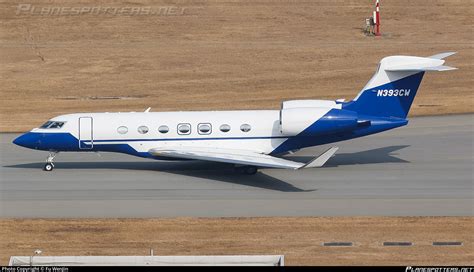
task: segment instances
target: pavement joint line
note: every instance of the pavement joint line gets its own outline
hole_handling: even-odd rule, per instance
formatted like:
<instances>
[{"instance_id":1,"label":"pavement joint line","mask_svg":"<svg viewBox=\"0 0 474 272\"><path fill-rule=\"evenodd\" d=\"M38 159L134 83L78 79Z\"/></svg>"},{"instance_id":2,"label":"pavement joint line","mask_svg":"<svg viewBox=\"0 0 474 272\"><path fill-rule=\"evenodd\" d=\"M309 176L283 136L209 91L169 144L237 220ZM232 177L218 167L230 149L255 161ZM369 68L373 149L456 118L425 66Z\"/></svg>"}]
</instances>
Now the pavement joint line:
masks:
<instances>
[{"instance_id":1,"label":"pavement joint line","mask_svg":"<svg viewBox=\"0 0 474 272\"><path fill-rule=\"evenodd\" d=\"M338 242L323 242L322 245L326 247L349 247L354 246L354 242L342 242L336 241ZM463 242L461 241L435 241L431 243L434 246L463 246ZM411 242L400 242L386 241L388 242L383 242L383 246L414 246L415 244Z\"/></svg>"},{"instance_id":2,"label":"pavement joint line","mask_svg":"<svg viewBox=\"0 0 474 272\"><path fill-rule=\"evenodd\" d=\"M353 246L353 242L325 242L324 241L323 246L337 246L348 247Z\"/></svg>"},{"instance_id":3,"label":"pavement joint line","mask_svg":"<svg viewBox=\"0 0 474 272\"><path fill-rule=\"evenodd\" d=\"M431 244L434 246L462 246L463 244L463 242L459 241L435 241Z\"/></svg>"},{"instance_id":4,"label":"pavement joint line","mask_svg":"<svg viewBox=\"0 0 474 272\"><path fill-rule=\"evenodd\" d=\"M414 244L415 243L409 242L405 242L407 241L401 242L392 241L388 242L383 242L383 246L413 246Z\"/></svg>"}]
</instances>

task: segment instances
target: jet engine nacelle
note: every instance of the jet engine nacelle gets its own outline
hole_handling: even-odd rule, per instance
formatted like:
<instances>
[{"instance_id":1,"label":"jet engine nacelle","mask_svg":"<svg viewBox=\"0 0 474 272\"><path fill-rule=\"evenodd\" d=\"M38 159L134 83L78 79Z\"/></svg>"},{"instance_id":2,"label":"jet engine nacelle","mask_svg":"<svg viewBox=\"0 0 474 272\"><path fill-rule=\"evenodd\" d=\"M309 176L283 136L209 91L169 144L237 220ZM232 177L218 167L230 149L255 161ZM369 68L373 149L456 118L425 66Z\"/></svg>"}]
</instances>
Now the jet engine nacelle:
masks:
<instances>
[{"instance_id":1,"label":"jet engine nacelle","mask_svg":"<svg viewBox=\"0 0 474 272\"><path fill-rule=\"evenodd\" d=\"M280 126L282 134L289 136L293 136L297 135L304 136L313 136L351 131L357 128L357 123L358 121L356 112L339 109L318 108L294 108L282 109L280 112Z\"/></svg>"}]
</instances>

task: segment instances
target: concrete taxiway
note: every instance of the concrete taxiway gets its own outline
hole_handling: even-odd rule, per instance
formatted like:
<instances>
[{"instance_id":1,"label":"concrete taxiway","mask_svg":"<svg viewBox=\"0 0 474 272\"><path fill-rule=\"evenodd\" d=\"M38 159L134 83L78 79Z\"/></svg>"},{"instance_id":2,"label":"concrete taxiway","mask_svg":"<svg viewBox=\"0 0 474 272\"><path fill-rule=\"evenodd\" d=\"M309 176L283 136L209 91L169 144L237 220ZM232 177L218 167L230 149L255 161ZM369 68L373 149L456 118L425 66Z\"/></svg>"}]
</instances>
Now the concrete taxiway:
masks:
<instances>
[{"instance_id":1,"label":"concrete taxiway","mask_svg":"<svg viewBox=\"0 0 474 272\"><path fill-rule=\"evenodd\" d=\"M164 217L187 216L213 217L262 216L338 216L375 215L397 216L454 215L474 216L473 165L474 114L412 118L408 126L380 134L335 144L341 148L324 168L295 171L274 169L264 169L254 176L237 175L229 165L205 162L165 162L142 159L120 154L62 153L55 159L56 169L52 172L43 172L42 168L47 153L14 146L11 142L18 134L0 134L1 161L0 176L0 217ZM315 147L298 152L290 157L305 162L328 147Z\"/></svg>"}]
</instances>

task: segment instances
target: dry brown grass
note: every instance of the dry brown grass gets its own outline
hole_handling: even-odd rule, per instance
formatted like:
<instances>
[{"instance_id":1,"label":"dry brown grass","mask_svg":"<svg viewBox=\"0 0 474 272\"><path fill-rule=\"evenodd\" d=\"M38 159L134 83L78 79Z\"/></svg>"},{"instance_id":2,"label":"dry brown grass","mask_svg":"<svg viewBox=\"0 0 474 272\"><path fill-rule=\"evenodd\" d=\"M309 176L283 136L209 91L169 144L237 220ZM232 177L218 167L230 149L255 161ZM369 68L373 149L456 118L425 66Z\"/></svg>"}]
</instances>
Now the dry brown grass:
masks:
<instances>
[{"instance_id":1,"label":"dry brown grass","mask_svg":"<svg viewBox=\"0 0 474 272\"><path fill-rule=\"evenodd\" d=\"M140 111L150 106L155 110L181 110L278 108L281 100L297 98L351 99L370 78L379 59L387 55L404 54L425 56L445 51L459 51L449 61L458 71L427 75L411 112L416 115L473 112L473 20L471 2L455 0L437 0L415 1L408 0L386 1L382 5L383 19L382 31L386 34L383 38L365 37L361 31L365 17L369 16L373 5L372 0L342 2L329 0L301 1L159 1L143 0L127 2L127 6L177 6L186 8L184 16L115 16L111 15L49 16L16 15L17 1L1 1L0 6L0 74L1 78L0 131L24 131L39 125L50 117L64 113L98 111ZM80 6L121 6L117 1L81 1ZM70 6L72 1L34 1L36 6ZM34 38L36 50L24 40ZM94 99L106 97L125 97L129 99ZM38 57L38 49L44 60Z\"/></svg>"},{"instance_id":2,"label":"dry brown grass","mask_svg":"<svg viewBox=\"0 0 474 272\"><path fill-rule=\"evenodd\" d=\"M11 255L30 255L37 247L43 250L43 255L148 255L150 247L154 249L155 255L209 255L238 254L284 254L287 265L474 265L473 239L474 217L316 217L314 218L212 218L138 219L75 219L71 220L51 219L0 219L0 262L5 265ZM414 241L414 247L384 247L380 245L385 241ZM332 241L353 241L356 246L331 248L323 247L322 243ZM454 246L434 247L430 244L434 241L464 241L464 246Z\"/></svg>"}]
</instances>

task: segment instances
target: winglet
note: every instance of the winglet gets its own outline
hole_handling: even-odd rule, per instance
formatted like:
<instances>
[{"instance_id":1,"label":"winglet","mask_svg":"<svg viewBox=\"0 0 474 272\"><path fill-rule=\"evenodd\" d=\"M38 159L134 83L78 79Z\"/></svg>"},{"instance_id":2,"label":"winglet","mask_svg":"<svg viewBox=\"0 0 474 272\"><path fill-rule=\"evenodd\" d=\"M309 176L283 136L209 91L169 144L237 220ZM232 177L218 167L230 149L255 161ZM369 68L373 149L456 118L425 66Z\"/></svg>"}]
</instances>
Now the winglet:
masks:
<instances>
[{"instance_id":1,"label":"winglet","mask_svg":"<svg viewBox=\"0 0 474 272\"><path fill-rule=\"evenodd\" d=\"M331 148L327 150L319 156L309 162L298 169L307 168L312 168L321 167L336 153L339 148L337 147L331 147Z\"/></svg>"}]
</instances>

